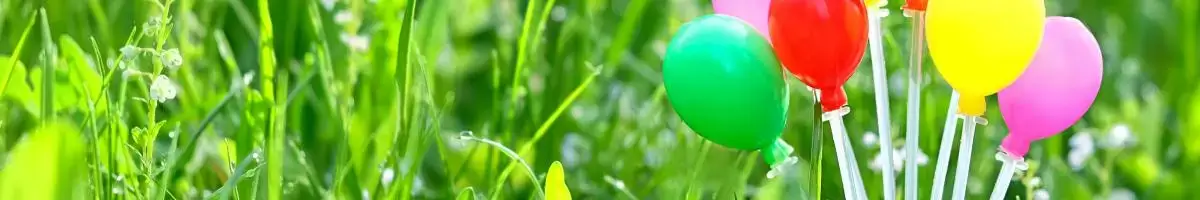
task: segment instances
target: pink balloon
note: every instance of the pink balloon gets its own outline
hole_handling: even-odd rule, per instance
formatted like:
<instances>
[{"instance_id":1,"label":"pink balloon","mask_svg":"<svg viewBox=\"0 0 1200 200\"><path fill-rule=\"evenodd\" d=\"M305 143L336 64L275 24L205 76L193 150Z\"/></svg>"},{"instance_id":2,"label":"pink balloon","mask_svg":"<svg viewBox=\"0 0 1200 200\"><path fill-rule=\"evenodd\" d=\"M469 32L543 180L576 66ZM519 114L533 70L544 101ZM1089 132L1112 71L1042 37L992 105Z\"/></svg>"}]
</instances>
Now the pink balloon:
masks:
<instances>
[{"instance_id":1,"label":"pink balloon","mask_svg":"<svg viewBox=\"0 0 1200 200\"><path fill-rule=\"evenodd\" d=\"M723 14L736 17L751 24L761 34L763 34L766 38L770 38L770 35L768 27L768 13L771 0L712 0L712 4L715 12L719 14Z\"/></svg>"},{"instance_id":2,"label":"pink balloon","mask_svg":"<svg viewBox=\"0 0 1200 200\"><path fill-rule=\"evenodd\" d=\"M1049 17L1045 22L1044 34L1037 52L1025 72L1011 85L999 93L999 106L1010 133L1002 142L1001 146L1004 151L1022 158L1027 153L1031 142L1055 135L1068 128L1080 119L1093 103L1101 85L1102 73L1102 56L1098 43L1093 35L1079 20L1068 17Z\"/></svg>"}]
</instances>

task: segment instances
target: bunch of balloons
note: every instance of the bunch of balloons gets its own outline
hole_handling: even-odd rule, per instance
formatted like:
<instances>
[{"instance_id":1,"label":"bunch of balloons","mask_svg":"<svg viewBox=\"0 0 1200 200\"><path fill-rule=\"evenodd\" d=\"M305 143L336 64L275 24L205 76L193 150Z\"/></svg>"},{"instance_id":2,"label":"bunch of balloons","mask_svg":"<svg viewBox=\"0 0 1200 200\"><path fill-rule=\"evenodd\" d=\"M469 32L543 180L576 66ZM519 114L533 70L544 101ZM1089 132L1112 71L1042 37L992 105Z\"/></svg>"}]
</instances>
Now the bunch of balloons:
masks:
<instances>
[{"instance_id":1,"label":"bunch of balloons","mask_svg":"<svg viewBox=\"0 0 1200 200\"><path fill-rule=\"evenodd\" d=\"M791 147L780 138L788 115L789 93L786 71L816 91L824 120L830 121L845 197L852 199L867 199L842 118L849 111L843 86L863 59L869 37L875 39L882 16L868 15L868 11L882 11L886 2L855 0L712 0L716 14L701 16L683 25L674 35L667 48L662 69L667 98L677 114L695 133L716 144L739 150L760 151L771 169L767 177L773 177L796 160ZM984 97L999 93L1001 111L1012 132L1003 142L1001 156L1006 163L995 187L1001 197L1014 170L1018 168L1032 141L1051 136L1067 128L1085 113L1099 89L1101 66L1100 51L1094 38L1077 19L1058 17L1046 18L1042 0L906 0L905 10L915 13L914 37L910 93L919 95L920 69L924 40L928 40L930 52L938 71L955 91L952 107L965 120L952 199L963 199L975 124L986 124ZM949 118L939 157L932 198L940 200L955 120ZM916 199L916 166L909 165L911 172L906 174L906 195ZM886 98L876 102L881 114L887 115L886 87L876 82L876 95ZM882 49L872 42L873 70L883 70ZM909 118L919 117L914 105L920 99L910 95ZM894 183L885 183L885 199L892 199ZM879 117L880 129L889 129L890 119ZM916 136L916 123L909 123L909 136ZM895 182L888 172L885 182ZM883 80L881 73L876 72L876 79Z\"/></svg>"},{"instance_id":2,"label":"bunch of balloons","mask_svg":"<svg viewBox=\"0 0 1200 200\"><path fill-rule=\"evenodd\" d=\"M777 156L789 154L792 148L779 139L786 117L788 90L782 72L785 68L801 81L820 92L820 103L834 125L834 138L841 163L844 182L851 183L850 177L858 177L857 167L853 167L851 151L846 151L844 127L840 127L842 115L846 114L846 96L842 87L857 67L864 53L867 30L864 3L859 0L752 0L730 1L717 0L712 3L719 14L703 16L685 24L675 34L667 49L663 66L664 83L669 101L683 121L699 135L722 146L745 150L761 150L767 162L778 170L778 161L792 159ZM847 196L856 196L852 191L865 191L861 186L847 187Z\"/></svg>"}]
</instances>

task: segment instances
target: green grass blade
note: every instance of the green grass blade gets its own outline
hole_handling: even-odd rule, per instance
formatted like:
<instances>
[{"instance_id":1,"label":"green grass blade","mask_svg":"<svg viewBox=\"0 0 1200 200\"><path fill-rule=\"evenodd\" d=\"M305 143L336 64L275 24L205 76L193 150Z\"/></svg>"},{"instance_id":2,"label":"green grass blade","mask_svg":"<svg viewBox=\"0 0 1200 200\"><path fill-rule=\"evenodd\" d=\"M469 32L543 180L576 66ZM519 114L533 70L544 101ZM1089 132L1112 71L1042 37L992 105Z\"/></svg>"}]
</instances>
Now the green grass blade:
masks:
<instances>
[{"instance_id":1,"label":"green grass blade","mask_svg":"<svg viewBox=\"0 0 1200 200\"><path fill-rule=\"evenodd\" d=\"M575 88L572 92L556 109L552 114L538 129L534 134L534 137L520 147L519 151L521 155L526 155L530 153L534 144L535 144L540 140L559 117L582 93L585 90L590 86L602 70L601 67L592 67L589 62L588 67L594 69L593 73L586 78L580 85ZM491 187L495 190L490 194L491 198L496 198L501 190L498 188L502 188L504 181L515 167L515 163L509 163L501 173L497 180L495 187Z\"/></svg>"},{"instance_id":2,"label":"green grass blade","mask_svg":"<svg viewBox=\"0 0 1200 200\"><path fill-rule=\"evenodd\" d=\"M281 130L282 120L278 120L282 108L276 107L276 92L274 82L277 74L273 38L273 27L270 10L269 0L258 0L258 10L260 25L258 46L260 50L259 54L261 77L261 91L267 103L266 108L269 112L263 124L268 124L263 131L267 133L266 156L266 183L267 192L266 196L268 200L277 200L282 199L283 178L284 174L283 167L283 136ZM286 93L284 93L281 98L286 98Z\"/></svg>"},{"instance_id":3,"label":"green grass blade","mask_svg":"<svg viewBox=\"0 0 1200 200\"><path fill-rule=\"evenodd\" d=\"M529 164L515 152L499 143L491 140L473 137L468 130L458 139L478 142L490 146L499 150L511 159L516 161L514 165L520 164L519 165L523 166L530 181L535 182L532 184L536 190L534 193L538 194L539 199L544 199L545 195L541 185L536 182L539 182L535 172ZM499 192L493 192L493 196L494 196ZM495 196L489 199L497 199Z\"/></svg>"},{"instance_id":4,"label":"green grass blade","mask_svg":"<svg viewBox=\"0 0 1200 200\"><path fill-rule=\"evenodd\" d=\"M218 199L225 200L229 198L230 191L235 191L234 189L241 180L246 177L247 172L253 172L260 168L262 164L257 165L253 168L249 168L252 163L256 163L256 157L260 154L256 151L246 156L238 163L237 167L232 176L225 182L223 186L219 188L215 191L213 196L208 199Z\"/></svg>"},{"instance_id":5,"label":"green grass blade","mask_svg":"<svg viewBox=\"0 0 1200 200\"><path fill-rule=\"evenodd\" d=\"M17 44L14 48L14 52L8 64L7 64L5 76L3 82L0 82L0 95L2 97L8 86L14 70L19 59L22 55L25 43L31 31L33 26L36 22L36 20L40 17L36 16L30 18L19 39Z\"/></svg>"},{"instance_id":6,"label":"green grass blade","mask_svg":"<svg viewBox=\"0 0 1200 200\"><path fill-rule=\"evenodd\" d=\"M42 124L45 125L54 120L54 85L56 74L55 66L57 61L57 54L50 30L45 10L43 7L40 12L44 56L42 64L43 69L42 78L42 101Z\"/></svg>"}]
</instances>

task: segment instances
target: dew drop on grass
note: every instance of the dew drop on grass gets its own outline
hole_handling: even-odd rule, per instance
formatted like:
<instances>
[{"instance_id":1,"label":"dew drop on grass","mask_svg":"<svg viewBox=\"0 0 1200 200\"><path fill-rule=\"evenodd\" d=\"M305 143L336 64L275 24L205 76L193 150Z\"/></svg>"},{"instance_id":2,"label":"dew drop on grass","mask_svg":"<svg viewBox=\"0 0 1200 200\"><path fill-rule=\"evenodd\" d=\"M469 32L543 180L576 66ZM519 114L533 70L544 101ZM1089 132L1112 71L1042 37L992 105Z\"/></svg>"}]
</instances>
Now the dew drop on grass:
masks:
<instances>
[{"instance_id":1,"label":"dew drop on grass","mask_svg":"<svg viewBox=\"0 0 1200 200\"><path fill-rule=\"evenodd\" d=\"M469 140L473 138L474 138L473 133L473 132L469 130L465 130L465 131L460 132L459 139L462 140Z\"/></svg>"},{"instance_id":2,"label":"dew drop on grass","mask_svg":"<svg viewBox=\"0 0 1200 200\"><path fill-rule=\"evenodd\" d=\"M390 168L385 168L387 169L382 170L382 173L380 177L381 178L381 182L385 185L390 185L390 183L394 181L395 175L395 170L394 170Z\"/></svg>"},{"instance_id":3,"label":"dew drop on grass","mask_svg":"<svg viewBox=\"0 0 1200 200\"><path fill-rule=\"evenodd\" d=\"M611 176L607 175L606 175L603 177L606 182L610 183L613 187L618 189L621 190L625 190L626 188L625 183L622 181Z\"/></svg>"},{"instance_id":4,"label":"dew drop on grass","mask_svg":"<svg viewBox=\"0 0 1200 200\"><path fill-rule=\"evenodd\" d=\"M261 163L262 161L262 159L259 152L255 151L257 152L250 153L252 154L250 156L257 162Z\"/></svg>"}]
</instances>

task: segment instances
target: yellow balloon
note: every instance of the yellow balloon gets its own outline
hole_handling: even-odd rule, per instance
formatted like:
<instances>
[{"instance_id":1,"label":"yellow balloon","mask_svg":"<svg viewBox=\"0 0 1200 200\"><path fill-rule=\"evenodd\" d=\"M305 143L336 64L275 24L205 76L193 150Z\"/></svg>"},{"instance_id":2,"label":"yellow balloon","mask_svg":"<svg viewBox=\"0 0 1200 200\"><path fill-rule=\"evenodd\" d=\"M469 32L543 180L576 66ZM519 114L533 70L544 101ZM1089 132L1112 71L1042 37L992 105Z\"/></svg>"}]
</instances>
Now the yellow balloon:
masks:
<instances>
[{"instance_id":1,"label":"yellow balloon","mask_svg":"<svg viewBox=\"0 0 1200 200\"><path fill-rule=\"evenodd\" d=\"M926 28L929 51L939 72L952 87L961 94L960 113L972 116L981 116L986 108L984 97L997 93L1017 79L1032 60L1042 37L1045 15L1044 0L933 0L929 2L926 14Z\"/></svg>"},{"instance_id":2,"label":"yellow balloon","mask_svg":"<svg viewBox=\"0 0 1200 200\"><path fill-rule=\"evenodd\" d=\"M888 2L887 0L864 0L864 5L869 9L887 9L883 7L886 6Z\"/></svg>"}]
</instances>

